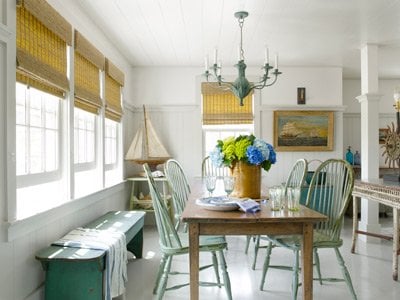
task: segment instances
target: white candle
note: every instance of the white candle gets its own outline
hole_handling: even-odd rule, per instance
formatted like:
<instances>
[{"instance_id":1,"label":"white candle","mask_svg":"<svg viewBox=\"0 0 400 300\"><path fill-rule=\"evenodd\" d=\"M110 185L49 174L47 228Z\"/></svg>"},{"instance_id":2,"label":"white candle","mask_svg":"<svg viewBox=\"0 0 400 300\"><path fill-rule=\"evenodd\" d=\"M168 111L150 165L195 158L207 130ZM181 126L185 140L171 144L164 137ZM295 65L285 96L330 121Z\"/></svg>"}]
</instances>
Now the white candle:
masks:
<instances>
[{"instance_id":1,"label":"white candle","mask_svg":"<svg viewBox=\"0 0 400 300\"><path fill-rule=\"evenodd\" d=\"M218 52L217 48L215 48L214 51L214 64L217 64Z\"/></svg>"},{"instance_id":2,"label":"white candle","mask_svg":"<svg viewBox=\"0 0 400 300\"><path fill-rule=\"evenodd\" d=\"M275 54L275 69L278 69L278 54Z\"/></svg>"},{"instance_id":3,"label":"white candle","mask_svg":"<svg viewBox=\"0 0 400 300\"><path fill-rule=\"evenodd\" d=\"M218 62L217 76L220 76L221 75L221 71L222 65L221 61L218 61Z\"/></svg>"},{"instance_id":4,"label":"white candle","mask_svg":"<svg viewBox=\"0 0 400 300\"><path fill-rule=\"evenodd\" d=\"M205 71L208 71L209 67L208 55L206 55L205 58L204 63L205 61Z\"/></svg>"},{"instance_id":5,"label":"white candle","mask_svg":"<svg viewBox=\"0 0 400 300\"><path fill-rule=\"evenodd\" d=\"M269 64L269 52L268 47L265 47L265 55L264 60L265 58L264 62L265 64Z\"/></svg>"}]
</instances>

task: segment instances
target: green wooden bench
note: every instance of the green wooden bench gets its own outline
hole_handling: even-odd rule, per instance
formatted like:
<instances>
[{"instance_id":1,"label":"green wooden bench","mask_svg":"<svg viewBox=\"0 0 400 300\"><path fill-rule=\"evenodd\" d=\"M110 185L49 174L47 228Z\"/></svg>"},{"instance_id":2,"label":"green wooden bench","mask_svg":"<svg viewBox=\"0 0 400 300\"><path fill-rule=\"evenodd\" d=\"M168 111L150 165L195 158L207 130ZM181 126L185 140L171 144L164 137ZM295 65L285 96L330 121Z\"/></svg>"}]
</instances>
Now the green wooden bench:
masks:
<instances>
[{"instance_id":1,"label":"green wooden bench","mask_svg":"<svg viewBox=\"0 0 400 300\"><path fill-rule=\"evenodd\" d=\"M38 252L35 257L41 262L42 266L46 273L45 284L45 299L72 300L97 300L104 299L104 289L105 251L79 248L65 247L53 245ZM86 228L104 230L109 229L125 233L127 245L127 249L132 252L138 258L142 258L143 236L143 229L145 212L141 211L111 211L82 227Z\"/></svg>"}]
</instances>

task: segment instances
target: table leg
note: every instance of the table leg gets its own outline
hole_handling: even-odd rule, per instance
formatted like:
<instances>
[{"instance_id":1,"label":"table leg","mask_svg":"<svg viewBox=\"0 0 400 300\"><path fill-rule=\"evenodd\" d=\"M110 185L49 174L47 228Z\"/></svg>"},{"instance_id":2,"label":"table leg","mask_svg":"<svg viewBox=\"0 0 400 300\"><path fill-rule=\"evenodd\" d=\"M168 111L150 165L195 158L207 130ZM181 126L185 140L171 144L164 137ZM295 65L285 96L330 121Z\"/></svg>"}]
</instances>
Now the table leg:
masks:
<instances>
[{"instance_id":1,"label":"table leg","mask_svg":"<svg viewBox=\"0 0 400 300\"><path fill-rule=\"evenodd\" d=\"M358 222L358 197L354 196L353 197L353 223L352 240L351 253L355 253L355 247L357 238Z\"/></svg>"},{"instance_id":2,"label":"table leg","mask_svg":"<svg viewBox=\"0 0 400 300\"><path fill-rule=\"evenodd\" d=\"M393 262L392 270L392 274L393 280L397 281L398 279L398 266L399 236L399 210L395 208L393 208L393 255L392 264Z\"/></svg>"},{"instance_id":3,"label":"table leg","mask_svg":"<svg viewBox=\"0 0 400 300\"><path fill-rule=\"evenodd\" d=\"M313 297L313 223L306 223L303 228L303 232L302 255L302 273L303 279L302 277L303 287L303 300L311 300Z\"/></svg>"},{"instance_id":4,"label":"table leg","mask_svg":"<svg viewBox=\"0 0 400 300\"><path fill-rule=\"evenodd\" d=\"M199 223L189 223L189 248L190 270L190 300L199 300Z\"/></svg>"}]
</instances>

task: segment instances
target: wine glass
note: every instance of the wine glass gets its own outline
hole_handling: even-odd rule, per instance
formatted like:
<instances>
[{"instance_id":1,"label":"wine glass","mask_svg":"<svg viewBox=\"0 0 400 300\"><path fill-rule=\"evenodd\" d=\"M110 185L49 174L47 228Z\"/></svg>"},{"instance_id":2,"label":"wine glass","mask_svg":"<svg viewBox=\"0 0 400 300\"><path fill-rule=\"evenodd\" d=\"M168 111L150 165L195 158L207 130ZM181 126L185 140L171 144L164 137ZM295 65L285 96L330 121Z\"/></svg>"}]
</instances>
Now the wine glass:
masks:
<instances>
[{"instance_id":1,"label":"wine glass","mask_svg":"<svg viewBox=\"0 0 400 300\"><path fill-rule=\"evenodd\" d=\"M227 194L227 197L229 201L229 197L232 192L234 188L235 181L235 177L227 176L228 177L224 177L223 182L224 180L224 189Z\"/></svg>"},{"instance_id":2,"label":"wine glass","mask_svg":"<svg viewBox=\"0 0 400 300\"><path fill-rule=\"evenodd\" d=\"M208 176L205 178L206 186L206 187L209 193L209 196L212 197L212 194L216 187L216 176Z\"/></svg>"}]
</instances>

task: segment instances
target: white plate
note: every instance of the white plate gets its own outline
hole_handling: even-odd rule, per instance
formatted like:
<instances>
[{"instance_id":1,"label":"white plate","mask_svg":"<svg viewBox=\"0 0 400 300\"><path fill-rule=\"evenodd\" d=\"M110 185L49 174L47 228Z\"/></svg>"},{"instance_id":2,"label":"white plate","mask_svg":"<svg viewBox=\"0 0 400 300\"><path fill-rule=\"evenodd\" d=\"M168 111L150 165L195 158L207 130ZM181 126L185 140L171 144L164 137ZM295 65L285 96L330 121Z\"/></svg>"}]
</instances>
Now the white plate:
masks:
<instances>
[{"instance_id":1,"label":"white plate","mask_svg":"<svg viewBox=\"0 0 400 300\"><path fill-rule=\"evenodd\" d=\"M229 198L229 199L225 196L220 196L218 197L209 197L196 199L196 204L204 208L205 209L219 211L231 211L236 210L240 207L234 202L238 200L237 198Z\"/></svg>"}]
</instances>

